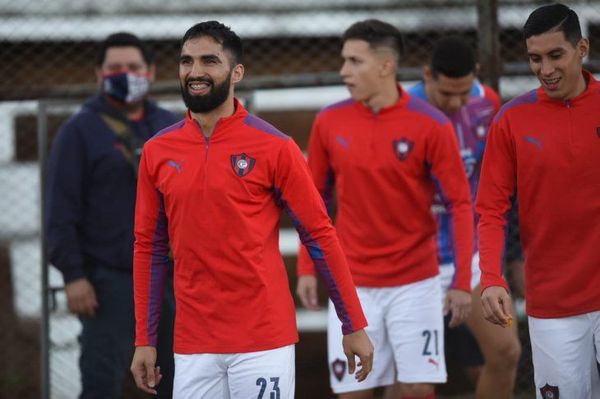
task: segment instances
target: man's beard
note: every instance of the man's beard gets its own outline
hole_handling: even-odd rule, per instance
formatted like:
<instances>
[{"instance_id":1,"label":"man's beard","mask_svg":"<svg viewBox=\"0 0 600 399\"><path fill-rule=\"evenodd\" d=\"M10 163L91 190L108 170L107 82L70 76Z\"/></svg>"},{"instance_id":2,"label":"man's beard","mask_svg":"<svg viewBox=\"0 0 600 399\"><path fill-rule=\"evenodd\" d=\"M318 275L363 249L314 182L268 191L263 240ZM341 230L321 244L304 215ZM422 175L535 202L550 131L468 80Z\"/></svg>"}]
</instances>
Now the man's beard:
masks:
<instances>
[{"instance_id":1,"label":"man's beard","mask_svg":"<svg viewBox=\"0 0 600 399\"><path fill-rule=\"evenodd\" d=\"M225 102L228 97L229 93L231 77L231 72L224 81L219 85L215 85L213 79L195 78L186 80L185 85L180 84L183 100L187 108L194 113L206 113L215 109ZM202 95L191 95L188 90L187 86L189 83L194 82L204 82L210 84L211 88L208 94Z\"/></svg>"}]
</instances>

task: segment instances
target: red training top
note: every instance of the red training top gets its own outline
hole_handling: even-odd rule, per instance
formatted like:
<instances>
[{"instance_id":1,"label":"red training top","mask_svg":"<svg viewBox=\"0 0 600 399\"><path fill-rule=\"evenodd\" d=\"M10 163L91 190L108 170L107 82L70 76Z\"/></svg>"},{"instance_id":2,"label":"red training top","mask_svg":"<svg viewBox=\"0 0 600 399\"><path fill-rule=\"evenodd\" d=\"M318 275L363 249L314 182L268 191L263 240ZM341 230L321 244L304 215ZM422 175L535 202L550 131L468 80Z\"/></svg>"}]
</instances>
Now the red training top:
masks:
<instances>
[{"instance_id":1,"label":"red training top","mask_svg":"<svg viewBox=\"0 0 600 399\"><path fill-rule=\"evenodd\" d=\"M319 113L314 123L309 145L308 162L318 189L328 203L334 184L337 191L338 207L336 226L341 244L347 256L354 279L358 286L379 287L403 285L435 276L439 273L436 243L437 226L430 210L437 184L447 200L452 217L452 230L455 241L457 268L453 287L470 292L471 263L474 247L474 217L467 179L452 124L442 113L426 102L405 92L399 86L400 98L396 103L375 114L362 103L349 100L332 105ZM310 260L305 252L300 253L298 274L314 273Z\"/></svg>"},{"instance_id":2,"label":"red training top","mask_svg":"<svg viewBox=\"0 0 600 399\"><path fill-rule=\"evenodd\" d=\"M565 317L600 310L600 85L591 74L584 72L588 85L584 93L571 100L560 101L549 98L541 87L507 103L495 118L487 142L477 199L477 211L479 215L479 232L480 266L482 270L482 289L492 286L508 287L501 274L505 230L505 215L510 207L510 198L516 190L518 194L521 239L525 256L527 313L533 317L548 318Z\"/></svg>"},{"instance_id":3,"label":"red training top","mask_svg":"<svg viewBox=\"0 0 600 399\"><path fill-rule=\"evenodd\" d=\"M160 132L144 146L139 172L135 227L134 282L136 323L136 346L156 344L156 334L170 242L175 262L176 321L174 351L178 353L234 353L267 350L295 343L298 339L294 303L289 290L287 275L279 250L279 221L282 208L294 219L302 241L310 250L311 256L324 280L342 323L343 332L347 334L365 327L366 323L345 258L322 201L313 183L303 155L293 140L262 120L249 114L236 99L236 111L232 116L220 119L210 138L204 136L198 123L188 115L186 119Z\"/></svg>"}]
</instances>

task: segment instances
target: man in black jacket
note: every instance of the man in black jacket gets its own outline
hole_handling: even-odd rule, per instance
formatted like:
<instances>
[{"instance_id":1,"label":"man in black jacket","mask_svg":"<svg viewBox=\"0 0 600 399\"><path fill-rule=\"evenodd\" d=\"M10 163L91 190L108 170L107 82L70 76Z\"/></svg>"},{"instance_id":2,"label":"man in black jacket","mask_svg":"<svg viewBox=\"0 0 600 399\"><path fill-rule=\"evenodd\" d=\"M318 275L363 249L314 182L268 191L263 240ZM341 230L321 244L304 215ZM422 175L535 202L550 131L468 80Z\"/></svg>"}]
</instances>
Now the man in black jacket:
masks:
<instances>
[{"instance_id":1,"label":"man in black jacket","mask_svg":"<svg viewBox=\"0 0 600 399\"><path fill-rule=\"evenodd\" d=\"M78 316L82 322L80 367L82 376L82 398L119 398L133 352L134 330L132 267L134 211L138 160L143 143L160 130L177 122L180 118L147 99L148 89L154 78L155 68L150 52L139 38L129 33L110 34L103 43L97 58L96 73L101 92L84 103L80 111L69 119L60 129L53 144L48 164L47 195L47 239L50 260L63 274L69 310ZM165 355L159 361L164 377L159 390L160 397L170 397L172 389L172 343L171 328L174 311L172 291L163 307L165 338L159 344L159 351Z\"/></svg>"}]
</instances>

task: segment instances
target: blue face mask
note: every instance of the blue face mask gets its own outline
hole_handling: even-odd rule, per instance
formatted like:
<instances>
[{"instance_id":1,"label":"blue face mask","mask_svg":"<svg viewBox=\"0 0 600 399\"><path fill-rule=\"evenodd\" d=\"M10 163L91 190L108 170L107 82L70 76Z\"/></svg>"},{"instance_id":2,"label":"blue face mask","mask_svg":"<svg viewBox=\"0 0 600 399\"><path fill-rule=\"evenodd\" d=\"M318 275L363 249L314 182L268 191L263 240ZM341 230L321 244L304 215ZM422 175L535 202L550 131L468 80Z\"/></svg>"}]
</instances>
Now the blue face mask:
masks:
<instances>
[{"instance_id":1,"label":"blue face mask","mask_svg":"<svg viewBox=\"0 0 600 399\"><path fill-rule=\"evenodd\" d=\"M104 76L102 83L102 92L111 98L121 103L128 104L133 104L142 101L146 96L149 90L150 85L150 81L147 76L130 73L121 73L117 74L112 74Z\"/></svg>"}]
</instances>

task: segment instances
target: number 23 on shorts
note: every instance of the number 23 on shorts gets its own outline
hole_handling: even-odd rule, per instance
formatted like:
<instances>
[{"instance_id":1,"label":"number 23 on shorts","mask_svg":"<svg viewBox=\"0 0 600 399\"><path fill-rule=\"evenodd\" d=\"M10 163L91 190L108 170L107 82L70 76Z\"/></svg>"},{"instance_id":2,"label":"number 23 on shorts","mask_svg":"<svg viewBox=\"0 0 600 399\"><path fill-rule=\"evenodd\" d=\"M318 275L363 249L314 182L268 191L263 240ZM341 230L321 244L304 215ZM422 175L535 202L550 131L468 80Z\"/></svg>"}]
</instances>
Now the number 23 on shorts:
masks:
<instances>
[{"instance_id":1,"label":"number 23 on shorts","mask_svg":"<svg viewBox=\"0 0 600 399\"><path fill-rule=\"evenodd\" d=\"M266 378L261 377L256 380L256 385L260 387L260 390L258 394L257 399L281 399L279 384L279 377L270 377L269 380L272 384L269 392L269 396L265 396L265 394L269 385Z\"/></svg>"}]
</instances>

